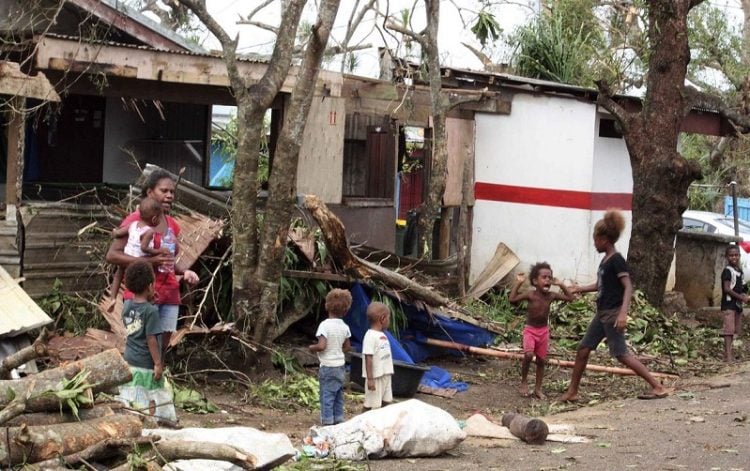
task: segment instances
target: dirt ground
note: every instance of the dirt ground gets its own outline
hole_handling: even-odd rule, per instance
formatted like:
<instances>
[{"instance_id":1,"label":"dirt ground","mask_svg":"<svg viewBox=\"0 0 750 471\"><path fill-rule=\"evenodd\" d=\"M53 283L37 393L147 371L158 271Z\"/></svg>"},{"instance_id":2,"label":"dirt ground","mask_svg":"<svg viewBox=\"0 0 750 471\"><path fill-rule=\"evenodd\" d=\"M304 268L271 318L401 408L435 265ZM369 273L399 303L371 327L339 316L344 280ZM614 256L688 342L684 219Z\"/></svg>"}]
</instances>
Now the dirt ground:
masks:
<instances>
[{"instance_id":1,"label":"dirt ground","mask_svg":"<svg viewBox=\"0 0 750 471\"><path fill-rule=\"evenodd\" d=\"M471 358L442 359L437 364L453 373L454 379L469 382L469 390L449 399L420 394L416 398L444 409L460 420L478 411L499 422L503 413L511 411L542 417L548 422L574 425L577 434L588 436L593 442L585 444L548 443L542 446L532 446L513 441L469 438L446 457L372 461L369 468L375 470L437 470L472 469L517 470L584 469L674 469L750 470L750 445L747 416L750 406L750 363L746 362L727 367L717 364L717 377L681 379L671 385L677 388L676 394L665 399L647 401L634 399L638 392L647 388L639 378L587 373L581 388L583 403L566 404L555 401L566 386L571 371L549 367L545 380L545 392L551 401L520 397L517 391L520 369L517 363L495 359ZM252 399L228 380L207 383L202 390L222 411L218 413L202 415L179 412L182 425L211 427L245 425L272 432L285 432L296 446L317 421L317 412L305 410L276 410L252 404ZM361 396L347 395L347 415L354 415L361 410ZM604 361L604 355L592 357L592 362Z\"/></svg>"}]
</instances>

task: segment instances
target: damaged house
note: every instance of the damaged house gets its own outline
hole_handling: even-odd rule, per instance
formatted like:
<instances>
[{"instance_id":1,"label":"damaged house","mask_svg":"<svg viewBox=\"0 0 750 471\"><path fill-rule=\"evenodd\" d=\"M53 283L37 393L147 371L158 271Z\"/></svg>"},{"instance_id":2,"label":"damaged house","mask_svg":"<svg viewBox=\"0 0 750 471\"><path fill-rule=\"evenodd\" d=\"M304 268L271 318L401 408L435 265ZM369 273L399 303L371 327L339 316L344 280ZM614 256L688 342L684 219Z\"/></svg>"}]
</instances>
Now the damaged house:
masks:
<instances>
[{"instance_id":1,"label":"damaged house","mask_svg":"<svg viewBox=\"0 0 750 471\"><path fill-rule=\"evenodd\" d=\"M211 146L213 106L234 104L222 58L204 50L114 0L65 0L53 23L44 14L20 21L23 2L3 2L1 29L16 38L18 46L3 48L3 60L23 65L21 71L31 77L43 74L60 97L59 103L45 97L10 94L15 106L6 101L3 123L6 146L2 149L5 215L0 232L0 262L12 275L25 278L25 288L33 297L47 293L56 278L66 290L102 290L103 278L96 273L103 254L93 253L90 246L74 243L81 228L96 220L105 229L119 220L106 212L106 188L123 189L134 182L145 164L153 164L176 173L185 168L182 178L216 196L208 214L225 217L229 188L216 188L217 159L223 159ZM585 282L595 275L596 261L589 244L592 226L604 209L615 205L629 214L632 185L628 153L612 119L596 105L595 90L498 74L444 68L443 84L446 95L476 95L478 100L453 107L448 116L448 177L441 218L435 229L435 252L441 260L454 258L459 231L470 246L465 261L471 282L486 268L500 242L507 244L525 265L538 260L549 260L559 277ZM423 81L379 80L321 71L301 150L297 194L317 194L343 221L351 242L393 252L413 254L415 235L402 222L411 221L425 197L430 176L431 132L429 89ZM269 149L271 172L275 145L296 74L293 67L270 111ZM719 135L727 130L717 113L696 110L685 122L685 130ZM263 57L246 57L238 60L242 75L260 77L266 66ZM462 202L468 206L468 225L458 224ZM636 99L622 97L625 106L640 106ZM97 188L97 200L81 198ZM626 250L627 233L619 246Z\"/></svg>"}]
</instances>

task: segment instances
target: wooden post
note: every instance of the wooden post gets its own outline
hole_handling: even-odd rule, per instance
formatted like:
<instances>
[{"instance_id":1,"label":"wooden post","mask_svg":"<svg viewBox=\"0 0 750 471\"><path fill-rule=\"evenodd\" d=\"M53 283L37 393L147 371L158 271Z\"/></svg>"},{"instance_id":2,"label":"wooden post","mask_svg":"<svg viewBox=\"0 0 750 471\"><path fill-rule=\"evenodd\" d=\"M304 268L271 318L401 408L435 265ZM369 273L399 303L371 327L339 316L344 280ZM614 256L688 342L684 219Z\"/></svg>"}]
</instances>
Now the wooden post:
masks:
<instances>
[{"instance_id":1,"label":"wooden post","mask_svg":"<svg viewBox=\"0 0 750 471\"><path fill-rule=\"evenodd\" d=\"M450 254L451 231L453 208L441 207L441 214L439 236L438 255L437 259L443 260L448 258Z\"/></svg>"},{"instance_id":2,"label":"wooden post","mask_svg":"<svg viewBox=\"0 0 750 471\"><path fill-rule=\"evenodd\" d=\"M26 115L24 110L25 108L25 97L15 96L9 102L10 108L7 112L6 140L7 144L6 187L5 202L7 206L6 212L15 222L15 208L21 200L23 180L24 158L25 126Z\"/></svg>"}]
</instances>

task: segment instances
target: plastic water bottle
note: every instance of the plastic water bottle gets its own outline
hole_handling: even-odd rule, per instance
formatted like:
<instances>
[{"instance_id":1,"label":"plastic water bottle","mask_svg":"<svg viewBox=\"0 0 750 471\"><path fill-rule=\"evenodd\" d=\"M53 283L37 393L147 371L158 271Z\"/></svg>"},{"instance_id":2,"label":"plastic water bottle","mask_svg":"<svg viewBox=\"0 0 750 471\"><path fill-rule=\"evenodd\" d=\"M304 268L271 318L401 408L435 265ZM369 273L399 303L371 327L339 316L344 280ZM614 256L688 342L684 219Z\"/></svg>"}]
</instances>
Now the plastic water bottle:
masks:
<instances>
[{"instance_id":1,"label":"plastic water bottle","mask_svg":"<svg viewBox=\"0 0 750 471\"><path fill-rule=\"evenodd\" d=\"M177 240L171 228L168 228L166 234L162 237L161 246L163 248L167 248L172 256L174 257L176 252L176 248ZM174 272L174 262L162 264L158 266L158 271L165 273Z\"/></svg>"}]
</instances>

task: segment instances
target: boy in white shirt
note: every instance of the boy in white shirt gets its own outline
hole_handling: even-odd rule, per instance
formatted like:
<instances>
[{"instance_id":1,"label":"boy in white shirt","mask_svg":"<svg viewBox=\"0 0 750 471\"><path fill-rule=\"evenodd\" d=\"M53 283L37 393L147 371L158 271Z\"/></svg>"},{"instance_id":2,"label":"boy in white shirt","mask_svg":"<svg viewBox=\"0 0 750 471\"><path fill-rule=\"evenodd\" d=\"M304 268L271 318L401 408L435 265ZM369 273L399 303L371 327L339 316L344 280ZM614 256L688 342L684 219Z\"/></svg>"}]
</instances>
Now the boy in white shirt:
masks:
<instances>
[{"instance_id":1,"label":"boy in white shirt","mask_svg":"<svg viewBox=\"0 0 750 471\"><path fill-rule=\"evenodd\" d=\"M390 313L388 308L384 303L374 302L368 306L367 315L370 324L370 328L363 339L363 375L365 379L365 392L364 409L379 409L383 404L387 405L393 401L391 379L394 371L390 345L384 331L388 329L390 321Z\"/></svg>"},{"instance_id":2,"label":"boy in white shirt","mask_svg":"<svg viewBox=\"0 0 750 471\"><path fill-rule=\"evenodd\" d=\"M320 364L319 373L321 422L323 426L337 424L344 421L344 402L345 358L344 353L351 348L350 341L351 333L349 327L342 319L348 311L352 303L352 298L350 292L342 289L333 289L326 296L325 307L329 317L320 324L316 333L317 343L309 346L310 351L317 352Z\"/></svg>"}]
</instances>

